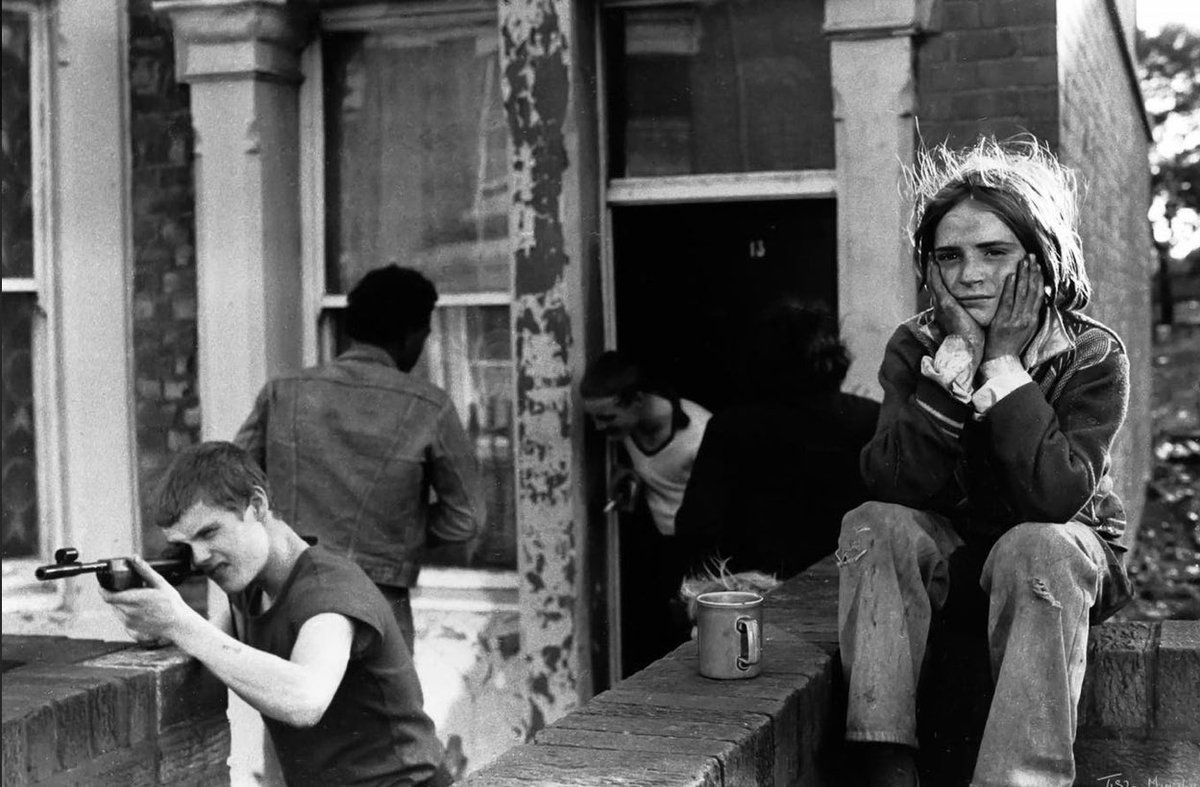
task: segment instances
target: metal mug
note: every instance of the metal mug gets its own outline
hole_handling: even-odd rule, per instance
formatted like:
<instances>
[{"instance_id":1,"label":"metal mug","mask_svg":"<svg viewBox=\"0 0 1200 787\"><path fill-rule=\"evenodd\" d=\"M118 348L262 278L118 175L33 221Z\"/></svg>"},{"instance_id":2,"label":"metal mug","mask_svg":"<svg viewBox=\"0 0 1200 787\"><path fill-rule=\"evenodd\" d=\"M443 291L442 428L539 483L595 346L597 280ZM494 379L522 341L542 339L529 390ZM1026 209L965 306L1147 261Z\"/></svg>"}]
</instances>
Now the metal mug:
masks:
<instances>
[{"instance_id":1,"label":"metal mug","mask_svg":"<svg viewBox=\"0 0 1200 787\"><path fill-rule=\"evenodd\" d=\"M697 630L700 674L708 678L721 679L753 678L761 672L761 638L763 597L757 593L742 591L718 591L701 594L697 598Z\"/></svg>"}]
</instances>

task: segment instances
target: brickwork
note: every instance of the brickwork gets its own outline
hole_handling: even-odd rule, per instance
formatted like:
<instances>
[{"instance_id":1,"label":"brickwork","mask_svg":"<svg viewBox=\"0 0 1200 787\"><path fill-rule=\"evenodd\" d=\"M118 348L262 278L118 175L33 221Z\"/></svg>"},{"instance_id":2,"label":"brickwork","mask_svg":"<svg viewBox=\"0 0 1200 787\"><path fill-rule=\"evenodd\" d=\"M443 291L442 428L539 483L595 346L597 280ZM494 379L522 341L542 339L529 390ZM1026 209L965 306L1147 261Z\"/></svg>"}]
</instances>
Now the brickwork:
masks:
<instances>
[{"instance_id":1,"label":"brickwork","mask_svg":"<svg viewBox=\"0 0 1200 787\"><path fill-rule=\"evenodd\" d=\"M4 637L3 730L3 787L43 784L125 784L151 787L191 784L228 785L230 738L226 713L227 691L212 674L177 649L145 650L124 644L45 637Z\"/></svg>"},{"instance_id":2,"label":"brickwork","mask_svg":"<svg viewBox=\"0 0 1200 787\"><path fill-rule=\"evenodd\" d=\"M132 0L129 5L130 37L129 62L130 76L132 215L134 239L133 326L138 475L144 511L149 491L174 451L199 439L200 413L196 382L197 302L194 240L193 139L188 87L175 81L173 40L168 21L152 12L150 0ZM146 550L153 554L163 545L157 529L143 516Z\"/></svg>"},{"instance_id":3,"label":"brickwork","mask_svg":"<svg viewBox=\"0 0 1200 787\"><path fill-rule=\"evenodd\" d=\"M916 67L918 131L927 145L947 141L953 146L968 144L982 132L1003 138L1027 131L1055 146L1058 142L1058 126L1056 10L1054 0L947 0L943 3L940 29L917 43Z\"/></svg>"},{"instance_id":4,"label":"brickwork","mask_svg":"<svg viewBox=\"0 0 1200 787\"><path fill-rule=\"evenodd\" d=\"M628 783L680 787L732 785L834 785L846 783L855 766L840 743L844 720L844 685L839 667L836 622L838 571L829 558L777 587L767 597L764 619L763 674L750 681L713 681L699 676L695 642L690 642L545 728L530 744L517 746L467 778L464 784L491 787L545 783L576 785ZM1167 621L1160 623L1108 623L1090 631L1087 669L1079 709L1079 732L1076 744L1077 784L1138 784L1190 783L1200 771L1200 708L1193 698L1200 681L1200 621Z\"/></svg>"},{"instance_id":5,"label":"brickwork","mask_svg":"<svg viewBox=\"0 0 1200 787\"><path fill-rule=\"evenodd\" d=\"M1131 544L1140 517L1142 492L1149 469L1150 446L1151 276L1154 266L1147 210L1149 202L1148 133L1143 121L1140 94L1122 53L1126 37L1109 12L1107 0L1088 0L1059 4L1058 61L1061 75L1059 157L1079 173L1081 188L1080 233L1094 290L1092 314L1118 331L1127 345L1131 368L1131 401L1126 424L1114 451L1115 475L1124 485L1120 490L1128 508L1130 527L1126 542Z\"/></svg>"},{"instance_id":6,"label":"brickwork","mask_svg":"<svg viewBox=\"0 0 1200 787\"><path fill-rule=\"evenodd\" d=\"M1077 784L1092 784L1119 776L1126 784L1183 783L1200 773L1200 709L1195 700L1196 686L1200 684L1200 621L1165 621L1161 623L1128 622L1098 627L1089 641L1089 668L1084 681L1079 710L1079 729L1076 744Z\"/></svg>"}]
</instances>

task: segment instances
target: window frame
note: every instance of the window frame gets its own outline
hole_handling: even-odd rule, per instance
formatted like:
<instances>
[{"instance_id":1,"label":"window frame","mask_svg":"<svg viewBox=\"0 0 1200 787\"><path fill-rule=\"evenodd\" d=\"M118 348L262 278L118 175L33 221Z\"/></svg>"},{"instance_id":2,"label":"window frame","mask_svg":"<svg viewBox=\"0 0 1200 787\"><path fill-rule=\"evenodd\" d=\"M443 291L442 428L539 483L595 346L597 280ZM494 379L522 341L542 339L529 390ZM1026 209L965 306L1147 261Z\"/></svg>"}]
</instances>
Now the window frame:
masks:
<instances>
[{"instance_id":1,"label":"window frame","mask_svg":"<svg viewBox=\"0 0 1200 787\"><path fill-rule=\"evenodd\" d=\"M55 190L54 145L50 122L53 103L51 12L37 0L5 0L4 10L28 15L29 25L31 190L33 210L33 269L30 277L3 277L2 294L32 294L35 300L31 316L31 350L38 518L38 556L3 559L3 597L21 612L60 608L66 597L65 582L37 582L33 577L35 566L49 561L56 544L62 543L63 529L62 471L59 456L61 409L59 357L56 232L53 195Z\"/></svg>"},{"instance_id":2,"label":"window frame","mask_svg":"<svg viewBox=\"0 0 1200 787\"><path fill-rule=\"evenodd\" d=\"M455 0L448 2L381 3L323 10L320 15L319 33L301 54L300 125L301 262L303 271L303 359L307 366L331 357L335 341L331 315L346 308L347 296L326 291L326 213L325 168L327 152L324 135L324 64L322 52L322 34L388 28L421 29L476 25L487 21L498 28L496 4L478 0ZM415 609L482 611L515 609L519 581L518 566L509 569L461 568L422 565L418 588L413 603ZM440 294L435 308L502 305L510 307L510 330L514 297L511 285L509 291ZM514 373L512 397L515 433L516 377ZM513 482L516 487L517 466L513 462Z\"/></svg>"}]
</instances>

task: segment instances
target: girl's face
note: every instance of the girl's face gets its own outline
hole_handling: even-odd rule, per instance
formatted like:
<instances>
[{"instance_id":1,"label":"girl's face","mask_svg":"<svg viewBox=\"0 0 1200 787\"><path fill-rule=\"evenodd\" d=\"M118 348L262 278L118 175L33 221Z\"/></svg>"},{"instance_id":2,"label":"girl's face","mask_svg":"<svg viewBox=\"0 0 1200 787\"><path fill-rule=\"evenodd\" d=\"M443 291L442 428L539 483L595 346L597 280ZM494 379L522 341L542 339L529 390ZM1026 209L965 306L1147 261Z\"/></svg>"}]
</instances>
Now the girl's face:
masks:
<instances>
[{"instance_id":1,"label":"girl's face","mask_svg":"<svg viewBox=\"0 0 1200 787\"><path fill-rule=\"evenodd\" d=\"M1007 276L1015 272L1019 262L1028 255L1011 229L994 213L981 203L968 199L955 206L942 218L935 231L932 264L937 266L950 293L979 325L986 328L994 318Z\"/></svg>"}]
</instances>

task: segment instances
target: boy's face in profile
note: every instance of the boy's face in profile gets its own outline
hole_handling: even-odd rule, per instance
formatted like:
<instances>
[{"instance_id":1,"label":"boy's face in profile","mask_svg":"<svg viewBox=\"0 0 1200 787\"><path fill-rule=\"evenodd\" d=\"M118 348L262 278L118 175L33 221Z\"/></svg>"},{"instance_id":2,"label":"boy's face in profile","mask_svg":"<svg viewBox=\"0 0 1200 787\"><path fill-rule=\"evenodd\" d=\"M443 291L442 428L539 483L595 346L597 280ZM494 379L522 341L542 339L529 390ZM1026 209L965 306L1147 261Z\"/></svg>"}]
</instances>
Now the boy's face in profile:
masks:
<instances>
[{"instance_id":1,"label":"boy's face in profile","mask_svg":"<svg viewBox=\"0 0 1200 787\"><path fill-rule=\"evenodd\" d=\"M175 524L163 530L169 543L184 544L191 548L194 565L228 594L240 592L256 579L266 565L269 552L269 540L266 529L255 505L248 505L242 515L225 508L214 507L199 499L186 511Z\"/></svg>"},{"instance_id":2,"label":"boy's face in profile","mask_svg":"<svg viewBox=\"0 0 1200 787\"><path fill-rule=\"evenodd\" d=\"M611 439L622 439L631 433L639 420L641 396L636 394L630 401L623 402L616 396L599 398L585 399L583 403L585 410L592 419L596 428Z\"/></svg>"}]
</instances>

